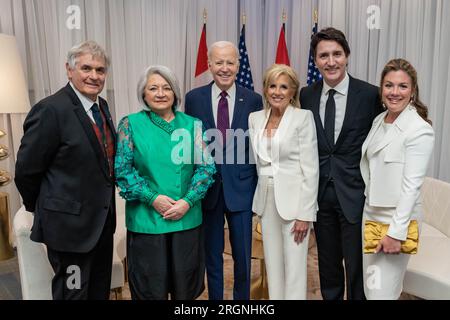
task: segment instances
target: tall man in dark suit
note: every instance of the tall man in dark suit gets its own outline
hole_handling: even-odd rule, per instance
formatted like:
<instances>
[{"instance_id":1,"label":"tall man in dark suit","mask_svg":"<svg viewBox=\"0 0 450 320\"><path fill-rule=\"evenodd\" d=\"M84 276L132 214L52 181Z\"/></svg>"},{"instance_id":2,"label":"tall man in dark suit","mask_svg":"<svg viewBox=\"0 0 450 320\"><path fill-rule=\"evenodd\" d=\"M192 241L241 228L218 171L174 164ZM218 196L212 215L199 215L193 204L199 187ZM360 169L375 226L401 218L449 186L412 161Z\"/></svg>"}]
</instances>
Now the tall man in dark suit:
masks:
<instances>
[{"instance_id":1,"label":"tall man in dark suit","mask_svg":"<svg viewBox=\"0 0 450 320\"><path fill-rule=\"evenodd\" d=\"M113 237L116 223L113 166L116 135L106 101L97 96L103 89L109 64L109 60L104 50L96 42L88 41L74 47L69 51L66 66L69 83L59 91L37 103L28 114L24 124L24 134L17 157L15 182L28 211L34 212L34 221L31 236L32 241L46 243L50 263L55 273L52 283L53 299L109 299L112 263Z\"/></svg>"},{"instance_id":2,"label":"tall man in dark suit","mask_svg":"<svg viewBox=\"0 0 450 320\"><path fill-rule=\"evenodd\" d=\"M209 298L213 300L223 300L223 272L224 228L225 216L227 220L234 264L234 288L233 295L234 299L249 299L250 293L251 244L252 238L252 202L257 180L256 167L249 159L249 152L250 148L248 134L243 140L239 132L231 131L241 129L247 133L249 113L262 109L262 99L260 95L235 84L236 75L239 68L239 55L236 46L230 42L222 41L212 44L208 56L209 69L213 76L214 81L208 85L195 89L187 93L185 101L185 112L190 115L201 119L207 132L213 130L219 131L224 140L212 141L220 147L213 150L218 173L215 177L215 182L208 192L203 202L207 278Z\"/></svg>"},{"instance_id":3,"label":"tall man in dark suit","mask_svg":"<svg viewBox=\"0 0 450 320\"><path fill-rule=\"evenodd\" d=\"M319 210L314 228L317 242L321 291L324 299L343 299L346 279L347 287L347 299L365 299L363 288L361 227L364 202L364 183L360 173L361 147L371 127L373 119L382 111L381 104L377 87L349 76L346 70L350 49L344 34L340 31L333 28L327 28L322 30L312 38L311 46L316 64L324 79L300 91L301 107L313 111L317 131L320 166L320 174L318 200ZM345 264L345 274L344 276L343 259Z\"/></svg>"}]
</instances>

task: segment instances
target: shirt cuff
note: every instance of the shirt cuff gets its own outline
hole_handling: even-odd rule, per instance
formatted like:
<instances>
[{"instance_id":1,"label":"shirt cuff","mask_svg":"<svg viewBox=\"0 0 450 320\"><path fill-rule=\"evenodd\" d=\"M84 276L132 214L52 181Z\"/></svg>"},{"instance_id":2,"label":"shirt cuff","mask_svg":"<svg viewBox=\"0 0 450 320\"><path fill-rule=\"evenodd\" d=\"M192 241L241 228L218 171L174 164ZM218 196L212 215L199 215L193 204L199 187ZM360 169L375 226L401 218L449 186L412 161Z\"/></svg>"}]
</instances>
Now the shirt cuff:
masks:
<instances>
[{"instance_id":1,"label":"shirt cuff","mask_svg":"<svg viewBox=\"0 0 450 320\"><path fill-rule=\"evenodd\" d=\"M181 199L185 200L189 205L191 209L192 208L194 204L192 200L188 198L190 197L187 195Z\"/></svg>"},{"instance_id":2,"label":"shirt cuff","mask_svg":"<svg viewBox=\"0 0 450 320\"><path fill-rule=\"evenodd\" d=\"M150 206L152 206L153 203L160 194L156 192L147 192L149 193L145 193L144 196L145 202Z\"/></svg>"}]
</instances>

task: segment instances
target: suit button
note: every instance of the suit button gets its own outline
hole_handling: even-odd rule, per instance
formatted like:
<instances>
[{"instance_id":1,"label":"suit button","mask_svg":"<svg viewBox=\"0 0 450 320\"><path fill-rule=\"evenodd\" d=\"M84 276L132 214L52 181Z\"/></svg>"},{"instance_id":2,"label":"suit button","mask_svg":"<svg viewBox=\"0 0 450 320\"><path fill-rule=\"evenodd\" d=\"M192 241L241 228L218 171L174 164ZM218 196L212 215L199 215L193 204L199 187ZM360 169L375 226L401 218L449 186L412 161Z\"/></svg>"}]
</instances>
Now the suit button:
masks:
<instances>
[{"instance_id":1,"label":"suit button","mask_svg":"<svg viewBox=\"0 0 450 320\"><path fill-rule=\"evenodd\" d=\"M111 184L107 184L107 187L111 187L112 185Z\"/></svg>"},{"instance_id":2,"label":"suit button","mask_svg":"<svg viewBox=\"0 0 450 320\"><path fill-rule=\"evenodd\" d=\"M108 209L108 206L104 206L104 209Z\"/></svg>"}]
</instances>

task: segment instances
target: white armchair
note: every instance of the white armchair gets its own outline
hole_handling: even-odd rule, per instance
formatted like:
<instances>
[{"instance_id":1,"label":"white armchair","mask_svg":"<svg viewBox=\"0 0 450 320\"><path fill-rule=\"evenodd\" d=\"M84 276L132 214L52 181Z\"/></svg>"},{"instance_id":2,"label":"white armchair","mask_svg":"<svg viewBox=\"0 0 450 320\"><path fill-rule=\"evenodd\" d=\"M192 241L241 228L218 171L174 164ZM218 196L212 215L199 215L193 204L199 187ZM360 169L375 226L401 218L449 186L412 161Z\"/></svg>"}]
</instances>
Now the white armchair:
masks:
<instances>
[{"instance_id":1,"label":"white armchair","mask_svg":"<svg viewBox=\"0 0 450 320\"><path fill-rule=\"evenodd\" d=\"M54 273L48 260L45 245L41 243L37 243L30 240L30 236L33 219L33 215L22 206L16 214L14 218L14 231L16 236L18 260L22 293L22 300L52 300L51 285L51 281ZM116 231L114 235L114 244L111 289L115 289L116 295L121 293L121 289L124 285L125 281L125 270L123 262L126 255L126 240L125 217L124 204L123 199L116 197L117 201L117 224Z\"/></svg>"},{"instance_id":2,"label":"white armchair","mask_svg":"<svg viewBox=\"0 0 450 320\"><path fill-rule=\"evenodd\" d=\"M450 300L450 184L445 182L427 177L424 182L422 189L422 197L423 201L424 217L419 239L419 246L417 255L412 255L409 262L405 276L403 292L426 299L445 300Z\"/></svg>"},{"instance_id":3,"label":"white armchair","mask_svg":"<svg viewBox=\"0 0 450 320\"><path fill-rule=\"evenodd\" d=\"M33 219L32 213L26 211L23 205L15 215L13 223L17 246L17 254L19 267L22 295L22 299L27 300L52 300L51 286L51 282L53 275L53 271L47 257L46 249L45 245L30 240L30 236Z\"/></svg>"}]
</instances>

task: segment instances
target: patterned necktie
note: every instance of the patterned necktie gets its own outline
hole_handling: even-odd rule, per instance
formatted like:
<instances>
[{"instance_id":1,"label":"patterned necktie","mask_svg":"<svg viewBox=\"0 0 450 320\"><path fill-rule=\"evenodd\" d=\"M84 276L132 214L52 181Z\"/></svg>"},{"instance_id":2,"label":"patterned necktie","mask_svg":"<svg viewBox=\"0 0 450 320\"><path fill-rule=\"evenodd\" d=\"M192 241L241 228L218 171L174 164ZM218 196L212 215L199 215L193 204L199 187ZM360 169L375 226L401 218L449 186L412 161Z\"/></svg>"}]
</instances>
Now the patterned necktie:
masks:
<instances>
[{"instance_id":1,"label":"patterned necktie","mask_svg":"<svg viewBox=\"0 0 450 320\"><path fill-rule=\"evenodd\" d=\"M328 98L326 104L325 116L324 123L325 134L330 146L334 148L335 134L335 118L336 108L335 104L334 95L336 91L334 89L330 89L328 92Z\"/></svg>"},{"instance_id":2,"label":"patterned necktie","mask_svg":"<svg viewBox=\"0 0 450 320\"><path fill-rule=\"evenodd\" d=\"M223 146L226 142L226 129L229 129L229 114L228 107L227 92L223 90L220 94L221 97L218 104L217 121L217 130L218 128L221 132L222 134L222 138Z\"/></svg>"},{"instance_id":3,"label":"patterned necktie","mask_svg":"<svg viewBox=\"0 0 450 320\"><path fill-rule=\"evenodd\" d=\"M102 116L101 116L99 107L97 103L94 103L91 109L93 116L93 117L98 128L99 128L103 138L105 138L105 134L103 125L103 121Z\"/></svg>"}]
</instances>

